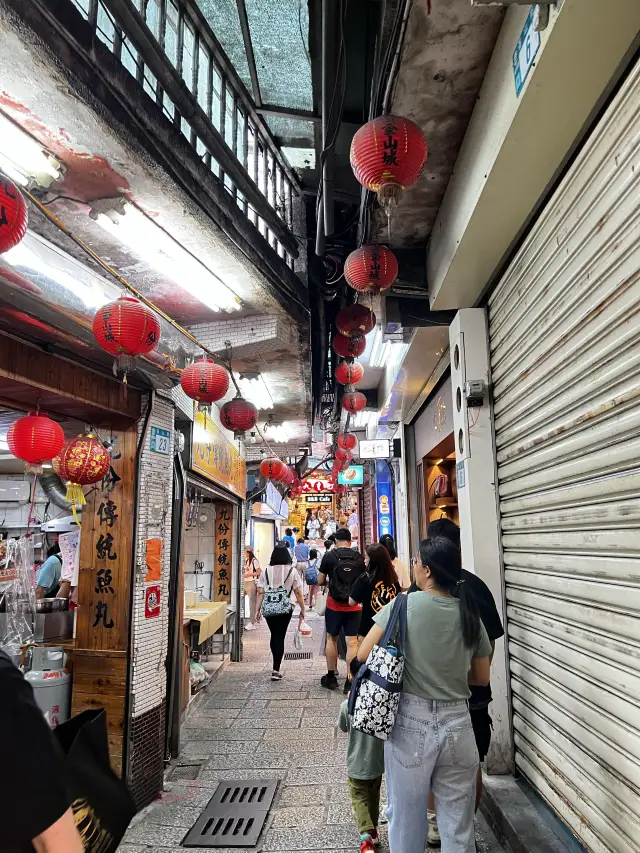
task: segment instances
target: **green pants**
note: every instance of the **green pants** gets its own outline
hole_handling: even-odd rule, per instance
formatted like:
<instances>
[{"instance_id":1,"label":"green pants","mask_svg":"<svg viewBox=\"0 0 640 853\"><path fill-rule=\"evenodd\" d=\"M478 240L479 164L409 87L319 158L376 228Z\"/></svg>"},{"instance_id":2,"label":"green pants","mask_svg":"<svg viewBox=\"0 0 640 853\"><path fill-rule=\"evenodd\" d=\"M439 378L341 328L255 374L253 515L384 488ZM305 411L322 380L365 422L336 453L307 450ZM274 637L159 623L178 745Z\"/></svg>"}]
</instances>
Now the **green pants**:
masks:
<instances>
[{"instance_id":1,"label":"green pants","mask_svg":"<svg viewBox=\"0 0 640 853\"><path fill-rule=\"evenodd\" d=\"M364 780L348 778L348 786L355 818L358 829L361 834L369 832L378 827L380 804L380 796L382 776L376 778Z\"/></svg>"}]
</instances>

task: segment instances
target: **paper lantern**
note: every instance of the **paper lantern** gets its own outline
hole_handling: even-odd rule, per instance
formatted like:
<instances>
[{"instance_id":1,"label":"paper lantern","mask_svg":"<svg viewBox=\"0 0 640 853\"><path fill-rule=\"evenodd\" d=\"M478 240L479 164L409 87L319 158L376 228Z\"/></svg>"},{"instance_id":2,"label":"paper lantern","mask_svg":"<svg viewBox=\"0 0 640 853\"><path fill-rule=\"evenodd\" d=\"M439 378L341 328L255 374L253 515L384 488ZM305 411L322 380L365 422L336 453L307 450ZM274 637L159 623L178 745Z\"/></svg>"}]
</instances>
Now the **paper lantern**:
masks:
<instances>
[{"instance_id":1,"label":"paper lantern","mask_svg":"<svg viewBox=\"0 0 640 853\"><path fill-rule=\"evenodd\" d=\"M344 433L338 437L337 442L339 448L349 451L353 451L357 444L357 437L352 433Z\"/></svg>"},{"instance_id":2,"label":"paper lantern","mask_svg":"<svg viewBox=\"0 0 640 853\"><path fill-rule=\"evenodd\" d=\"M357 391L353 391L344 394L341 399L341 405L344 410L351 414L354 414L364 409L367 404L367 397L362 393Z\"/></svg>"},{"instance_id":3,"label":"paper lantern","mask_svg":"<svg viewBox=\"0 0 640 853\"><path fill-rule=\"evenodd\" d=\"M347 470L351 465L351 458L347 459L337 460L338 468L339 472L343 472Z\"/></svg>"},{"instance_id":4,"label":"paper lantern","mask_svg":"<svg viewBox=\"0 0 640 853\"><path fill-rule=\"evenodd\" d=\"M333 338L333 348L336 354L344 358L356 358L362 355L366 348L366 337L361 333L354 333L349 337L336 333Z\"/></svg>"},{"instance_id":5,"label":"paper lantern","mask_svg":"<svg viewBox=\"0 0 640 853\"><path fill-rule=\"evenodd\" d=\"M227 393L229 386L229 375L227 370L221 365L209 359L202 359L191 364L183 370L181 378L181 386L187 396L201 404L209 405L223 398Z\"/></svg>"},{"instance_id":6,"label":"paper lantern","mask_svg":"<svg viewBox=\"0 0 640 853\"><path fill-rule=\"evenodd\" d=\"M0 254L5 253L20 243L26 235L28 224L28 210L23 195L13 182L0 175Z\"/></svg>"},{"instance_id":7,"label":"paper lantern","mask_svg":"<svg viewBox=\"0 0 640 853\"><path fill-rule=\"evenodd\" d=\"M259 468L261 475L266 478L276 480L282 480L286 473L287 466L277 457L270 457L261 461Z\"/></svg>"},{"instance_id":8,"label":"paper lantern","mask_svg":"<svg viewBox=\"0 0 640 853\"><path fill-rule=\"evenodd\" d=\"M42 463L50 461L60 453L64 444L64 433L60 425L44 413L33 412L15 421L11 424L7 433L7 442L10 452L17 458L25 461L27 471L33 473L42 473Z\"/></svg>"},{"instance_id":9,"label":"paper lantern","mask_svg":"<svg viewBox=\"0 0 640 853\"><path fill-rule=\"evenodd\" d=\"M391 115L385 115L372 120L359 129L353 137L350 152L350 160L353 172L358 182L369 190L377 193L379 201L388 214L393 206L397 205L404 189L413 185L418 179L426 162L428 151L426 140L422 131L415 123L405 118Z\"/></svg>"},{"instance_id":10,"label":"paper lantern","mask_svg":"<svg viewBox=\"0 0 640 853\"><path fill-rule=\"evenodd\" d=\"M111 462L109 453L99 439L94 434L83 434L66 442L61 452L53 461L53 469L67 484L66 500L74 505L86 503L83 492L82 486L93 484L103 479L109 471Z\"/></svg>"},{"instance_id":11,"label":"paper lantern","mask_svg":"<svg viewBox=\"0 0 640 853\"><path fill-rule=\"evenodd\" d=\"M155 313L139 300L128 296L124 296L104 305L96 311L93 321L93 334L100 347L107 352L116 357L114 368L116 372L122 372L126 376L135 366L135 357L147 354L156 349L160 339L160 322Z\"/></svg>"},{"instance_id":12,"label":"paper lantern","mask_svg":"<svg viewBox=\"0 0 640 853\"><path fill-rule=\"evenodd\" d=\"M220 410L220 417L222 425L227 429L234 431L234 438L244 438L245 432L251 430L256 424L258 420L258 409L251 403L238 395L234 399L224 404Z\"/></svg>"},{"instance_id":13,"label":"paper lantern","mask_svg":"<svg viewBox=\"0 0 640 853\"><path fill-rule=\"evenodd\" d=\"M285 473L281 481L286 485L290 487L294 486L296 478L296 474L290 466L285 465Z\"/></svg>"},{"instance_id":14,"label":"paper lantern","mask_svg":"<svg viewBox=\"0 0 640 853\"><path fill-rule=\"evenodd\" d=\"M335 326L340 333L346 336L350 336L354 333L358 332L366 335L371 332L376 323L376 315L371 309L363 305L357 303L345 307L339 310L335 318Z\"/></svg>"},{"instance_id":15,"label":"paper lantern","mask_svg":"<svg viewBox=\"0 0 640 853\"><path fill-rule=\"evenodd\" d=\"M383 245L369 244L357 249L349 254L345 262L344 269L345 280L351 287L360 292L379 293L391 287L398 275L398 262L393 252Z\"/></svg>"},{"instance_id":16,"label":"paper lantern","mask_svg":"<svg viewBox=\"0 0 640 853\"><path fill-rule=\"evenodd\" d=\"M362 379L364 374L364 368L361 363L356 362L350 363L342 360L338 365L335 371L335 376L338 382L343 385L354 385Z\"/></svg>"},{"instance_id":17,"label":"paper lantern","mask_svg":"<svg viewBox=\"0 0 640 853\"><path fill-rule=\"evenodd\" d=\"M335 453L335 460L340 463L345 461L350 462L353 457L353 455L351 451L342 448L338 448Z\"/></svg>"}]
</instances>

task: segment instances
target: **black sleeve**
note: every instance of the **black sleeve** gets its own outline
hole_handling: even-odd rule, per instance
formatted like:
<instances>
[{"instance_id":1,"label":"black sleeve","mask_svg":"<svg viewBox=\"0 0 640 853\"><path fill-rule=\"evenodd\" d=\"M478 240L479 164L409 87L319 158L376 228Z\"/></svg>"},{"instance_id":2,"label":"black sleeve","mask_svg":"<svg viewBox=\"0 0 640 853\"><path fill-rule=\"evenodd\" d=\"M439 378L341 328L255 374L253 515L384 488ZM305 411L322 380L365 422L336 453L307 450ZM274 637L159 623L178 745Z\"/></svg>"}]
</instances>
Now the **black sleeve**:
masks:
<instances>
[{"instance_id":1,"label":"black sleeve","mask_svg":"<svg viewBox=\"0 0 640 853\"><path fill-rule=\"evenodd\" d=\"M350 598L360 604L364 603L369 598L371 593L367 577L365 574L361 574L355 582L350 592Z\"/></svg>"},{"instance_id":2,"label":"black sleeve","mask_svg":"<svg viewBox=\"0 0 640 853\"><path fill-rule=\"evenodd\" d=\"M4 734L0 740L0 766L5 769L0 774L0 800L3 816L0 849L20 848L42 833L60 818L70 805L66 790L63 759L49 726L35 700L32 687L7 656L0 652L0 731Z\"/></svg>"},{"instance_id":3,"label":"black sleeve","mask_svg":"<svg viewBox=\"0 0 640 853\"><path fill-rule=\"evenodd\" d=\"M477 575L463 570L463 574L466 581L470 584L471 590L476 599L481 618L490 640L496 640L504 635L504 629L492 594L485 582L480 579Z\"/></svg>"},{"instance_id":4,"label":"black sleeve","mask_svg":"<svg viewBox=\"0 0 640 853\"><path fill-rule=\"evenodd\" d=\"M335 554L332 552L330 552L324 556L322 562L320 566L319 572L329 577L337 562Z\"/></svg>"}]
</instances>

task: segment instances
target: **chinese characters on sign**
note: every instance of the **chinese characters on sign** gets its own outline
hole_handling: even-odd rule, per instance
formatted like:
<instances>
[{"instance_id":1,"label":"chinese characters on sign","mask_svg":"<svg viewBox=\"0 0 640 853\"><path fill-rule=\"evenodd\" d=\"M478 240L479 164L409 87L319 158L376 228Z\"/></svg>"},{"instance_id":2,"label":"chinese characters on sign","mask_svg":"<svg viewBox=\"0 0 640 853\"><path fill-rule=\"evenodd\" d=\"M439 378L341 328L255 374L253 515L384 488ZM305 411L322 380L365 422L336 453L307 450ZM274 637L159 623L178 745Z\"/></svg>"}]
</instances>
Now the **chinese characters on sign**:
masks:
<instances>
[{"instance_id":1,"label":"chinese characters on sign","mask_svg":"<svg viewBox=\"0 0 640 853\"><path fill-rule=\"evenodd\" d=\"M242 498L246 497L246 464L233 444L228 441L219 427L203 412L199 410L196 414L193 432L193 468L208 479L223 485L230 491Z\"/></svg>"},{"instance_id":2,"label":"chinese characters on sign","mask_svg":"<svg viewBox=\"0 0 640 853\"><path fill-rule=\"evenodd\" d=\"M145 619L156 617L160 615L160 597L161 593L159 585L153 585L146 588L145 597Z\"/></svg>"},{"instance_id":3,"label":"chinese characters on sign","mask_svg":"<svg viewBox=\"0 0 640 853\"><path fill-rule=\"evenodd\" d=\"M213 601L231 601L232 580L233 573L232 566L233 520L233 505L217 501L216 505L215 538Z\"/></svg>"}]
</instances>

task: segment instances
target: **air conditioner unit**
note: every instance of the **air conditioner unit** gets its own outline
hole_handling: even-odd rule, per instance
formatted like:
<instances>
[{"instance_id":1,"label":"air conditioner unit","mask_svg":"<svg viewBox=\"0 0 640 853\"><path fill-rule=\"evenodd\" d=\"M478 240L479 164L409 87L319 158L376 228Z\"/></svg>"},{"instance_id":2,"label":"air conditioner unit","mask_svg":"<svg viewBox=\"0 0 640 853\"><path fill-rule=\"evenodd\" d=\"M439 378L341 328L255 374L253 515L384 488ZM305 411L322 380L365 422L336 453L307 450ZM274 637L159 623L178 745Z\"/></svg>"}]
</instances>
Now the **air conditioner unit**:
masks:
<instances>
[{"instance_id":1,"label":"air conditioner unit","mask_svg":"<svg viewBox=\"0 0 640 853\"><path fill-rule=\"evenodd\" d=\"M0 480L0 503L29 503L31 498L31 483L25 480Z\"/></svg>"}]
</instances>

